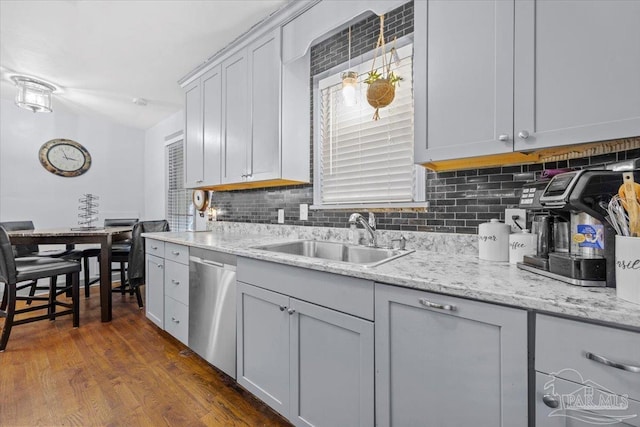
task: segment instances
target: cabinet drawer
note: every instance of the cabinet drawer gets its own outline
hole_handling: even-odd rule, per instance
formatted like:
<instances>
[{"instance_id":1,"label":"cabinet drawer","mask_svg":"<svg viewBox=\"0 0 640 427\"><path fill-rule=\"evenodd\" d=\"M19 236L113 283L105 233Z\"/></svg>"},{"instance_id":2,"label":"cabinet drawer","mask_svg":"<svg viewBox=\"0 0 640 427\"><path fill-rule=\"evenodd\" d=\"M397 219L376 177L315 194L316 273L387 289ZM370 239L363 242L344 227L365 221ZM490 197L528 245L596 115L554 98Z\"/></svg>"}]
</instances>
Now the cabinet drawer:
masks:
<instances>
[{"instance_id":1,"label":"cabinet drawer","mask_svg":"<svg viewBox=\"0 0 640 427\"><path fill-rule=\"evenodd\" d=\"M189 298L189 266L172 261L166 260L165 264L164 289L165 295L169 296L181 303L188 306Z\"/></svg>"},{"instance_id":2,"label":"cabinet drawer","mask_svg":"<svg viewBox=\"0 0 640 427\"><path fill-rule=\"evenodd\" d=\"M165 330L184 344L187 345L188 341L188 307L172 298L165 295L165 305L164 310L165 314L164 321Z\"/></svg>"},{"instance_id":3,"label":"cabinet drawer","mask_svg":"<svg viewBox=\"0 0 640 427\"><path fill-rule=\"evenodd\" d=\"M145 252L159 257L164 258L164 254L165 242L151 239L147 238L145 242Z\"/></svg>"},{"instance_id":4,"label":"cabinet drawer","mask_svg":"<svg viewBox=\"0 0 640 427\"><path fill-rule=\"evenodd\" d=\"M553 374L572 381L592 381L616 394L626 394L633 399L640 400L640 333L633 332L576 321L541 315L536 316L536 370L548 374ZM608 361L618 364L618 367L607 365ZM589 354L593 355L594 360L588 358ZM575 378L579 374L583 380ZM629 370L624 370L625 365Z\"/></svg>"},{"instance_id":5,"label":"cabinet drawer","mask_svg":"<svg viewBox=\"0 0 640 427\"><path fill-rule=\"evenodd\" d=\"M177 262L183 264L188 265L189 261L189 251L187 246L181 245L176 244L167 242L165 245L164 255L165 259Z\"/></svg>"},{"instance_id":6,"label":"cabinet drawer","mask_svg":"<svg viewBox=\"0 0 640 427\"><path fill-rule=\"evenodd\" d=\"M559 427L576 426L590 427L596 425L618 425L640 427L640 420L638 416L640 412L640 402L628 399L618 395L596 390L591 394L590 384L584 385L539 373L536 373L536 386L535 401L536 427ZM581 403L586 402L590 397L596 406L580 408Z\"/></svg>"}]
</instances>

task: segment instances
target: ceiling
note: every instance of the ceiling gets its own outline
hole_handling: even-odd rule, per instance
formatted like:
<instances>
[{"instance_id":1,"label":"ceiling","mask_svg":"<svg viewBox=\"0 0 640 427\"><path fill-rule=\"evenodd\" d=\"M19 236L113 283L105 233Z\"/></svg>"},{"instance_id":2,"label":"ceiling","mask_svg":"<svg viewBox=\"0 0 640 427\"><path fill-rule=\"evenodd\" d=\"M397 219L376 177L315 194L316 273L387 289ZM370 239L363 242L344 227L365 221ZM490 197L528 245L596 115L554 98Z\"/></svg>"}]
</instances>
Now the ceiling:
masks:
<instances>
[{"instance_id":1,"label":"ceiling","mask_svg":"<svg viewBox=\"0 0 640 427\"><path fill-rule=\"evenodd\" d=\"M60 104L77 113L103 115L115 123L146 130L183 107L183 93L177 81L257 23L285 4L289 0L137 0L133 1L87 0L0 0L0 97L10 99L15 98L16 90L9 78L12 73L28 75L42 79L61 87L52 100L54 111ZM133 104L134 97L148 100L146 107Z\"/></svg>"}]
</instances>

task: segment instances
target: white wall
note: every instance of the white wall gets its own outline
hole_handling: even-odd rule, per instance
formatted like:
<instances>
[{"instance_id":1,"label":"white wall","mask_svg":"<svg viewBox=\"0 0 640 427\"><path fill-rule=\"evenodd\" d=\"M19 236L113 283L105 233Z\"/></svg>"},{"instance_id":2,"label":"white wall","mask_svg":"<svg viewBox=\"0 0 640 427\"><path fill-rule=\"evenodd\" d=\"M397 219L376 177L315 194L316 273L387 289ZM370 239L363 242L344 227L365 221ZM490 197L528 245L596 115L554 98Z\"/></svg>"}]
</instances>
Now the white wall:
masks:
<instances>
[{"instance_id":1,"label":"white wall","mask_svg":"<svg viewBox=\"0 0 640 427\"><path fill-rule=\"evenodd\" d=\"M166 196L165 147L168 137L181 133L184 126L184 111L181 110L146 131L145 136L145 158L144 165L145 171L144 178L145 212L144 219L150 220L166 218ZM181 135L171 140L180 139Z\"/></svg>"},{"instance_id":2,"label":"white wall","mask_svg":"<svg viewBox=\"0 0 640 427\"><path fill-rule=\"evenodd\" d=\"M144 168L147 162L144 158L145 131L122 126L98 117L75 114L54 103L54 113L33 113L15 106L12 101L0 98L0 221L32 219L37 227L43 228L77 226L78 200L83 193L92 193L99 196L99 225L107 217L145 217L145 203ZM42 144L56 138L72 139L83 145L91 154L92 166L84 175L71 178L54 175L43 168L38 159L38 151Z\"/></svg>"}]
</instances>

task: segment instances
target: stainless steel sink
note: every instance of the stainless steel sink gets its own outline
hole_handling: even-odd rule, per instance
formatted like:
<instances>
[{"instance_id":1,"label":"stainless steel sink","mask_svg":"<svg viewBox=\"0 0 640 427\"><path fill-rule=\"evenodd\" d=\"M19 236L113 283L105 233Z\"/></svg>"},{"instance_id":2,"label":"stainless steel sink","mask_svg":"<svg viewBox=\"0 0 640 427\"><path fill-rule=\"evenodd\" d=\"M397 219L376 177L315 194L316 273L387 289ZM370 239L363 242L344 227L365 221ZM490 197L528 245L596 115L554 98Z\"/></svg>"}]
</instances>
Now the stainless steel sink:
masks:
<instances>
[{"instance_id":1,"label":"stainless steel sink","mask_svg":"<svg viewBox=\"0 0 640 427\"><path fill-rule=\"evenodd\" d=\"M369 267L374 267L413 252L415 250L405 250L369 247L350 245L337 242L306 240L299 240L290 242L254 247L254 249L260 249L270 251L313 258L317 258L362 265Z\"/></svg>"}]
</instances>

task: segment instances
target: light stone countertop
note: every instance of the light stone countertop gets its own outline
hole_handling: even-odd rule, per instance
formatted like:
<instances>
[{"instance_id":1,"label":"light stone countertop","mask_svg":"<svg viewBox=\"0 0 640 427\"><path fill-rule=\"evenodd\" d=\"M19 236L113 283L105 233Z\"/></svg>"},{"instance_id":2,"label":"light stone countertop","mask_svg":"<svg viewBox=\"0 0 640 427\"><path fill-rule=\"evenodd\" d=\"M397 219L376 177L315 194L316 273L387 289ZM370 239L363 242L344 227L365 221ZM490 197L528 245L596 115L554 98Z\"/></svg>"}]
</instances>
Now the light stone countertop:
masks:
<instances>
[{"instance_id":1,"label":"light stone countertop","mask_svg":"<svg viewBox=\"0 0 640 427\"><path fill-rule=\"evenodd\" d=\"M143 237L224 252L246 257L306 268L406 287L545 312L573 316L583 319L612 323L640 330L640 306L617 298L613 288L585 288L571 285L518 269L515 265L504 262L494 262L479 260L477 256L464 251L460 254L420 250L384 264L372 268L346 263L266 251L252 248L257 246L289 241L307 236L299 236L263 234L251 234L216 230L205 232L144 233ZM413 249L409 243L407 249Z\"/></svg>"}]
</instances>

